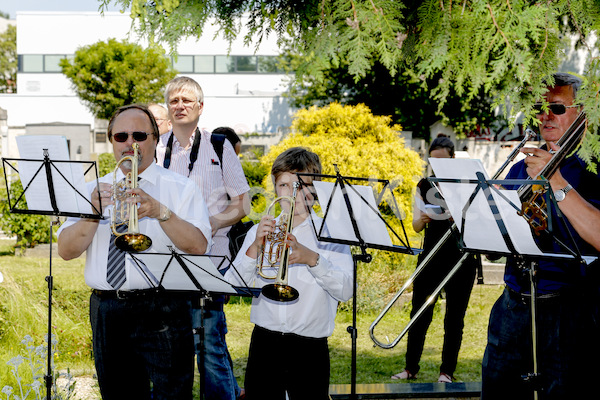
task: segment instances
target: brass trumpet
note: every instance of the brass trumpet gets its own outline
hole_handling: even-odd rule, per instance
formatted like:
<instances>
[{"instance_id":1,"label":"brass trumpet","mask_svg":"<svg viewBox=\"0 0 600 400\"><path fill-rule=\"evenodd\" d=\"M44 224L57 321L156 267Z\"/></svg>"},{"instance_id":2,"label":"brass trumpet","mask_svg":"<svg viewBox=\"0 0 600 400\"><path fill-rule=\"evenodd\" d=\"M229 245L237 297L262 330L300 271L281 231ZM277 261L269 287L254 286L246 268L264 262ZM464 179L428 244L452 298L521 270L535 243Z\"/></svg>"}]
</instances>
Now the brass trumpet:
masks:
<instances>
[{"instance_id":1,"label":"brass trumpet","mask_svg":"<svg viewBox=\"0 0 600 400\"><path fill-rule=\"evenodd\" d=\"M111 227L112 231L115 236L115 246L123 251L132 252L140 252L149 248L152 244L151 238L143 234L139 233L137 207L137 203L127 203L126 200L132 196L126 193L127 190L137 188L138 184L138 155L139 145L133 142L134 155L130 156L126 156L119 160L113 172L113 177L112 198L114 202L114 206L111 215ZM124 179L117 183L117 172L123 162L131 162L131 168ZM117 226L125 224L128 219L128 227L126 232L121 233L116 230Z\"/></svg>"},{"instance_id":2,"label":"brass trumpet","mask_svg":"<svg viewBox=\"0 0 600 400\"><path fill-rule=\"evenodd\" d=\"M288 285L288 278L289 246L285 241L292 230L296 196L299 185L299 182L294 182L292 196L281 196L275 199L266 210L269 215L276 204L287 200L290 204L288 212L282 206L282 211L279 217L280 222L275 228L274 232L269 233L261 246L257 259L257 271L260 276L266 279L275 279L275 283L266 285L262 289L262 294L269 299L282 302L287 302L296 300L299 296L298 290ZM263 265L264 261L270 267L278 269L276 277L268 275L263 272Z\"/></svg>"}]
</instances>

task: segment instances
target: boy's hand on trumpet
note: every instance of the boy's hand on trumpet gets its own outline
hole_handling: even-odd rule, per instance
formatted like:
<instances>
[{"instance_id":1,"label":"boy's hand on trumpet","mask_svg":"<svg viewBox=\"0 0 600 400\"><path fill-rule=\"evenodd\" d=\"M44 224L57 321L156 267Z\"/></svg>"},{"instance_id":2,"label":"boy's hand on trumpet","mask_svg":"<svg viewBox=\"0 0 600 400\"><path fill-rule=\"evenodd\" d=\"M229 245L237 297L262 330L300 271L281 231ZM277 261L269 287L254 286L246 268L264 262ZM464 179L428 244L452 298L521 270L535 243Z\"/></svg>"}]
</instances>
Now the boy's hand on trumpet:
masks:
<instances>
[{"instance_id":1,"label":"boy's hand on trumpet","mask_svg":"<svg viewBox=\"0 0 600 400\"><path fill-rule=\"evenodd\" d=\"M309 266L315 266L318 261L319 255L305 246L298 242L297 238L293 234L289 233L285 242L290 246L291 251L289 257L289 264L306 264Z\"/></svg>"},{"instance_id":2,"label":"boy's hand on trumpet","mask_svg":"<svg viewBox=\"0 0 600 400\"><path fill-rule=\"evenodd\" d=\"M275 232L276 221L272 215L266 214L261 219L258 225L254 242L253 242L246 252L246 256L257 259L259 252L263 252L261 248L265 242L267 234Z\"/></svg>"}]
</instances>

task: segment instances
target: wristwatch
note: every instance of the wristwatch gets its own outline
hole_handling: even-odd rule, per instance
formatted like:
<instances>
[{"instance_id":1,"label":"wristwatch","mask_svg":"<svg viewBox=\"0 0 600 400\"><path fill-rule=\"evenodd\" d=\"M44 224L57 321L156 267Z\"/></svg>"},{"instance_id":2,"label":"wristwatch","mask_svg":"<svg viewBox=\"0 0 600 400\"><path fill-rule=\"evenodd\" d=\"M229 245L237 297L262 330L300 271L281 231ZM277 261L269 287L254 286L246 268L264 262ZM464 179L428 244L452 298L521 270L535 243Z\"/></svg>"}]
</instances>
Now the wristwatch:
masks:
<instances>
[{"instance_id":1,"label":"wristwatch","mask_svg":"<svg viewBox=\"0 0 600 400\"><path fill-rule=\"evenodd\" d=\"M162 213L161 217L157 220L159 220L159 222L164 222L168 220L171 216L171 211L168 207L161 205Z\"/></svg>"},{"instance_id":2,"label":"wristwatch","mask_svg":"<svg viewBox=\"0 0 600 400\"><path fill-rule=\"evenodd\" d=\"M564 200L568 192L573 189L572 185L568 184L567 186L554 192L554 196L557 202Z\"/></svg>"}]
</instances>

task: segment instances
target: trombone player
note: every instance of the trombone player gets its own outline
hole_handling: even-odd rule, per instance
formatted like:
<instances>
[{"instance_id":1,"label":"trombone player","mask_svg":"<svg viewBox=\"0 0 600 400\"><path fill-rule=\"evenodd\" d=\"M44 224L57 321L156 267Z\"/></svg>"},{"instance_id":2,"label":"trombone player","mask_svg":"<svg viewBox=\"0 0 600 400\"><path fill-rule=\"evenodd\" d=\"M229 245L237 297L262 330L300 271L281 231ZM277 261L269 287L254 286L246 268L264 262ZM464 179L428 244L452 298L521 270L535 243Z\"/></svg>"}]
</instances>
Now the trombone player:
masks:
<instances>
[{"instance_id":1,"label":"trombone player","mask_svg":"<svg viewBox=\"0 0 600 400\"><path fill-rule=\"evenodd\" d=\"M585 266L548 259L539 260L536 270L535 282L537 286L535 302L537 315L535 328L536 342L532 340L531 295L529 273L520 267L513 256L508 258L505 273L505 290L492 309L488 330L488 342L482 364L482 399L533 399L536 392L541 399L585 398L591 378L597 372L588 366L587 359L593 359L591 352L596 350L598 337L592 338L592 312L593 302L585 295L598 290L598 281L590 277L591 270ZM553 208L554 233L563 243L571 244L570 233L582 254L597 255L600 248L600 176L587 170L585 162L576 155L569 155L560 162L558 171L548 178L559 208L568 226L568 232ZM551 152L560 149L556 144L582 111L574 102L582 80L565 72L553 75L554 84L547 87L544 100L550 105L546 110L541 103L536 104L540 133L546 144L540 148L524 148L520 150L528 156L513 166L506 179L524 179L537 176L553 157ZM554 243L547 243L543 249L547 252L562 252ZM537 351L537 374L532 376L534 365L532 350L535 344Z\"/></svg>"},{"instance_id":2,"label":"trombone player","mask_svg":"<svg viewBox=\"0 0 600 400\"><path fill-rule=\"evenodd\" d=\"M99 220L69 218L58 231L58 254L67 261L86 253L85 278L92 291L90 299L90 319L93 337L93 353L102 399L191 399L194 369L192 328L190 317L190 303L186 297L154 289L148 283L136 280L135 269L126 253L115 247L110 218ZM106 216L121 206L133 205L129 210L129 226L121 225L124 229L133 230L131 213L137 213L140 233L151 237L150 252L169 252L168 246L174 246L182 252L192 254L204 254L211 246L211 231L207 209L200 191L192 181L155 164L154 155L159 136L156 122L146 106L130 105L118 109L109 122L108 133L118 165L115 171L102 177L97 190L94 182L88 185L92 204ZM115 174L117 180L139 174L139 179L133 179L126 197L114 199L111 183ZM129 274L125 274L125 264L130 267ZM123 230L117 227L116 232Z\"/></svg>"}]
</instances>

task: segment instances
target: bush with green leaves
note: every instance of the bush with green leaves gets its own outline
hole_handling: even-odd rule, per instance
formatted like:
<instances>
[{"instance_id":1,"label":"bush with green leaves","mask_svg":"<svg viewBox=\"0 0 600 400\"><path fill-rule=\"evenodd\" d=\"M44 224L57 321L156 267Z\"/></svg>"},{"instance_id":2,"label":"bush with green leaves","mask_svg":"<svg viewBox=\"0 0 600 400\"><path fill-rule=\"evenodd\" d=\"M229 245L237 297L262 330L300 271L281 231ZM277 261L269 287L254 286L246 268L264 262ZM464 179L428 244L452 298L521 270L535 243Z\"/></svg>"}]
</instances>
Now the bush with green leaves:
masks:
<instances>
[{"instance_id":1,"label":"bush with green leaves","mask_svg":"<svg viewBox=\"0 0 600 400\"><path fill-rule=\"evenodd\" d=\"M34 246L41 243L49 243L50 239L50 217L45 215L23 214L11 211L8 200L9 195L13 206L23 192L23 188L20 180L16 180L11 183L8 194L5 187L0 188L0 229L6 233L17 237L15 247L25 248ZM23 197L17 205L17 209L27 210L27 203Z\"/></svg>"}]
</instances>

